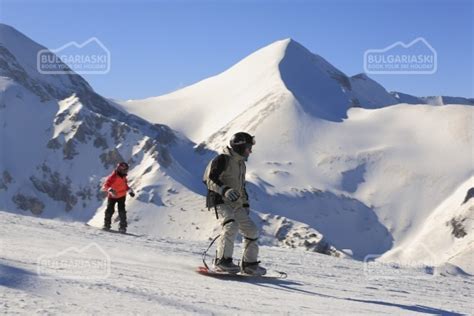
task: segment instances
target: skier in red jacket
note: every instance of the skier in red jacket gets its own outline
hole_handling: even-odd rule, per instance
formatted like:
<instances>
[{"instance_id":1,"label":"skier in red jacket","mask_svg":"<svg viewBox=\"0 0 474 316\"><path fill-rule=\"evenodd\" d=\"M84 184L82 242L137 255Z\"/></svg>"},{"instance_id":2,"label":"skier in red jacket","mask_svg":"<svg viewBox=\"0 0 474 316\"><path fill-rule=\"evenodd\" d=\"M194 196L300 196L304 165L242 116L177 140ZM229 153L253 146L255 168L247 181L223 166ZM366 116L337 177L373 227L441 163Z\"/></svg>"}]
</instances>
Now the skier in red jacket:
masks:
<instances>
[{"instance_id":1,"label":"skier in red jacket","mask_svg":"<svg viewBox=\"0 0 474 316\"><path fill-rule=\"evenodd\" d=\"M107 179L103 186L104 191L108 192L108 199L107 208L105 212L105 216L103 230L110 230L111 226L111 219L115 209L115 204L118 204L118 209L120 221L119 232L124 233L126 232L127 223L125 205L126 195L128 191L130 195L132 197L136 196L134 192L128 185L127 180L127 174L129 167L128 163L120 162L112 174Z\"/></svg>"}]
</instances>

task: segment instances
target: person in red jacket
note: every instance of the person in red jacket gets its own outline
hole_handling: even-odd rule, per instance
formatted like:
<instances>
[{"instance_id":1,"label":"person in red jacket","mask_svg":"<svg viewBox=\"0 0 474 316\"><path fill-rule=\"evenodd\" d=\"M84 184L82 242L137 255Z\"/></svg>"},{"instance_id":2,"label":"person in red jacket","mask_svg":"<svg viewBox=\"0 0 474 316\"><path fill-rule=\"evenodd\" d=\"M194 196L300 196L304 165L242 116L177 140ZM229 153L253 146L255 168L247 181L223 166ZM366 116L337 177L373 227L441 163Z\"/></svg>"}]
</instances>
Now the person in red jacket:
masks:
<instances>
[{"instance_id":1,"label":"person in red jacket","mask_svg":"<svg viewBox=\"0 0 474 316\"><path fill-rule=\"evenodd\" d=\"M125 206L126 195L128 191L130 195L132 197L136 196L134 192L128 185L127 180L127 174L129 167L128 163L120 162L111 175L110 174L103 186L103 190L108 193L108 199L107 208L105 212L105 216L103 230L110 230L111 226L111 221L115 208L115 204L118 204L118 209L120 221L119 231L125 234L127 226L127 222Z\"/></svg>"}]
</instances>

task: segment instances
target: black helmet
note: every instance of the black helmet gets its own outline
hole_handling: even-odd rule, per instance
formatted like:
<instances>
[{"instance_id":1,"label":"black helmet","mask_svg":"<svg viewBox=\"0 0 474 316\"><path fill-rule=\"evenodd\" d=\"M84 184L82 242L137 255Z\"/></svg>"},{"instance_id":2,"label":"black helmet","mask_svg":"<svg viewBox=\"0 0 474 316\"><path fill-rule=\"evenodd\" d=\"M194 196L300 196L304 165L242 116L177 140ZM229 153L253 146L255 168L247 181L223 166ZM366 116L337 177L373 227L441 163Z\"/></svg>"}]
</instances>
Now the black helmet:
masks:
<instances>
[{"instance_id":1,"label":"black helmet","mask_svg":"<svg viewBox=\"0 0 474 316\"><path fill-rule=\"evenodd\" d=\"M230 147L236 152L241 155L243 155L246 148L251 148L254 144L255 146L255 138L249 134L245 132L239 132L235 134L231 137L230 143Z\"/></svg>"},{"instance_id":2,"label":"black helmet","mask_svg":"<svg viewBox=\"0 0 474 316\"><path fill-rule=\"evenodd\" d=\"M116 168L116 172L123 175L126 175L128 171L129 167L129 165L125 162L121 162L117 164Z\"/></svg>"}]
</instances>

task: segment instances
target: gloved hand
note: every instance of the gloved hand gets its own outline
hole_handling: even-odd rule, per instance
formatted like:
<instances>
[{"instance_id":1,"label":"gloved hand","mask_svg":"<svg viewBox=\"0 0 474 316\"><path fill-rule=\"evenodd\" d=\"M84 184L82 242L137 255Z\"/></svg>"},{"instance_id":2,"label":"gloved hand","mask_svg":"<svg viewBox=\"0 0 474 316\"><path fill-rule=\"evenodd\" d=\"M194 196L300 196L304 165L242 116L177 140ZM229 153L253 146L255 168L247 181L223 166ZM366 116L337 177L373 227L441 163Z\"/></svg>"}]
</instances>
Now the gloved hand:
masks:
<instances>
[{"instance_id":1,"label":"gloved hand","mask_svg":"<svg viewBox=\"0 0 474 316\"><path fill-rule=\"evenodd\" d=\"M235 190L231 188L226 191L225 192L224 197L230 201L233 202L237 201L240 198L240 194Z\"/></svg>"},{"instance_id":2,"label":"gloved hand","mask_svg":"<svg viewBox=\"0 0 474 316\"><path fill-rule=\"evenodd\" d=\"M129 190L129 194L131 197L135 197L135 191L134 193L133 189L130 188Z\"/></svg>"},{"instance_id":3,"label":"gloved hand","mask_svg":"<svg viewBox=\"0 0 474 316\"><path fill-rule=\"evenodd\" d=\"M113 188L109 188L108 191L108 192L112 197L116 197L116 192Z\"/></svg>"}]
</instances>

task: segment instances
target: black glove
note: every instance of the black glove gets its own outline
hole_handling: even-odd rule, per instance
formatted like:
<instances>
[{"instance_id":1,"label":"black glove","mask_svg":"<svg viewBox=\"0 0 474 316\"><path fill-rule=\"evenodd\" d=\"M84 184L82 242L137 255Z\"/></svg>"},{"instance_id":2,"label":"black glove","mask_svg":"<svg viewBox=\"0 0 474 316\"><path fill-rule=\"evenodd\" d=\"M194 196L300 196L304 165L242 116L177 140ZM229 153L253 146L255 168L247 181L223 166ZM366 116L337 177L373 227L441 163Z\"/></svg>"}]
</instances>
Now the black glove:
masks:
<instances>
[{"instance_id":1,"label":"black glove","mask_svg":"<svg viewBox=\"0 0 474 316\"><path fill-rule=\"evenodd\" d=\"M113 188L109 188L108 191L111 196L115 198L116 196L116 192Z\"/></svg>"},{"instance_id":2,"label":"black glove","mask_svg":"<svg viewBox=\"0 0 474 316\"><path fill-rule=\"evenodd\" d=\"M130 188L129 194L131 197L135 197L135 194L133 190L131 189Z\"/></svg>"}]
</instances>

